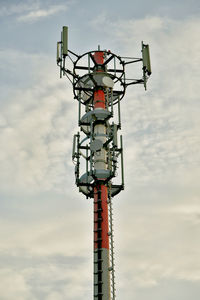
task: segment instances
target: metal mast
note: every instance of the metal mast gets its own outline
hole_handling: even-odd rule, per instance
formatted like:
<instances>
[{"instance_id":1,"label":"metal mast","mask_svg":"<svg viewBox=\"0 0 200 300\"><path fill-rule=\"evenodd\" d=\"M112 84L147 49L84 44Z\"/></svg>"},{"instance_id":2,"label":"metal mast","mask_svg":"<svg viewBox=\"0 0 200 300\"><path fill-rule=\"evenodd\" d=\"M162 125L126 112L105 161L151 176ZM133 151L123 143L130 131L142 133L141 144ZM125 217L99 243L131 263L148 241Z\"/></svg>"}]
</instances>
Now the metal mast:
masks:
<instances>
[{"instance_id":1,"label":"metal mast","mask_svg":"<svg viewBox=\"0 0 200 300\"><path fill-rule=\"evenodd\" d=\"M78 101L78 123L81 133L74 134L73 143L72 158L75 164L75 172L76 184L81 192L88 198L94 199L93 203L94 215L93 225L94 231L94 300L115 300L115 286L114 263L112 208L112 198L121 191L124 187L123 152L122 136L120 136L120 141L118 144L118 132L121 128L120 101L124 96L126 88L130 85L143 83L146 90L146 82L151 73L149 53L149 46L142 43L142 58L123 58L113 53L109 50L100 50L100 45L97 50L78 55L68 49L68 27L64 26L61 35L61 40L57 44L57 63L60 67L60 77L65 74L73 85L74 98ZM125 65L142 62L143 77L140 79L126 79L125 74ZM115 180L117 173L122 175L120 183L116 183ZM71 71L69 67L71 62L72 66Z\"/></svg>"}]
</instances>

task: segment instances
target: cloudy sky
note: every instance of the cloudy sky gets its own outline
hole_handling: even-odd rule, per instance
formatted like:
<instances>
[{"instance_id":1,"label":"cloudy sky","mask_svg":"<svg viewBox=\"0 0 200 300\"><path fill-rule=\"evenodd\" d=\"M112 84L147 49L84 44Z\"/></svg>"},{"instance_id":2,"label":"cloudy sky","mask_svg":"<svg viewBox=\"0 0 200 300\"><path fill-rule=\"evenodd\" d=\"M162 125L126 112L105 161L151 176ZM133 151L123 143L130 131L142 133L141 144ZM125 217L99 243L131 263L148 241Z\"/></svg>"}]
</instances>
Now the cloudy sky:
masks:
<instances>
[{"instance_id":1,"label":"cloudy sky","mask_svg":"<svg viewBox=\"0 0 200 300\"><path fill-rule=\"evenodd\" d=\"M98 44L121 56L140 56L141 39L150 44L152 67L152 72L147 91L140 85L129 88L122 102L122 131L124 139L125 163L125 190L114 201L115 252L117 299L136 300L198 300L200 293L200 154L199 81L200 49L200 0L127 0L123 1L113 0L92 1L70 0L23 0L0 0L0 89L0 148L0 300L85 300L92 299L92 230L92 201L79 194L74 184L73 165L71 161L72 136L77 130L77 104L73 98L71 84L65 79L59 79L59 71L56 65L56 43L60 38L60 32L63 25L69 25L69 48L78 54L96 49ZM134 67L131 71L135 76Z\"/></svg>"}]
</instances>

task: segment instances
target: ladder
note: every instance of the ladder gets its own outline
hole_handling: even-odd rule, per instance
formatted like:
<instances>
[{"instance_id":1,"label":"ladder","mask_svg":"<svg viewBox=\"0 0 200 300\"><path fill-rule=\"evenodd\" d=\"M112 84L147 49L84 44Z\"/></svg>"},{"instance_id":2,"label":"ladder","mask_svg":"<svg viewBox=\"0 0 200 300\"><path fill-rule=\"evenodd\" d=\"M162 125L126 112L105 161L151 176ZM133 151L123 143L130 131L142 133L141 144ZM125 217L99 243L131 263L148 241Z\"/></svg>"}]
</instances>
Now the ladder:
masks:
<instances>
[{"instance_id":1,"label":"ladder","mask_svg":"<svg viewBox=\"0 0 200 300\"><path fill-rule=\"evenodd\" d=\"M111 300L115 300L116 298L115 278L115 272L114 255L114 247L113 230L113 210L112 205L111 188L111 182L109 183L108 196L108 202L109 220L109 233L110 251L110 262L111 280Z\"/></svg>"},{"instance_id":2,"label":"ladder","mask_svg":"<svg viewBox=\"0 0 200 300\"><path fill-rule=\"evenodd\" d=\"M94 199L94 213L95 219L94 221L95 225L94 232L95 233L94 243L97 244L97 249L95 250L94 257L94 299L97 300L102 300L102 295L103 297L102 290L102 283L103 285L102 278L102 271L103 273L102 266L102 231L101 227L102 221L102 214L101 216L102 211L101 192L101 188L100 190L98 186L97 194L98 196L96 202Z\"/></svg>"}]
</instances>

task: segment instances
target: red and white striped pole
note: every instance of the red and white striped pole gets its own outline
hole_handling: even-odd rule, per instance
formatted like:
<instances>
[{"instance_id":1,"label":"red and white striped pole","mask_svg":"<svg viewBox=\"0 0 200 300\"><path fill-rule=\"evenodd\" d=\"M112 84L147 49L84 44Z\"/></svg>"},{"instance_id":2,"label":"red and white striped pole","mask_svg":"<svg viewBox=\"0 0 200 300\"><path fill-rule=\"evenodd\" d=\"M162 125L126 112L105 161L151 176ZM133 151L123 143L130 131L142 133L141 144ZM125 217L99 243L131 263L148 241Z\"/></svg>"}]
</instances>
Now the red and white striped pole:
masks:
<instances>
[{"instance_id":1,"label":"red and white striped pole","mask_svg":"<svg viewBox=\"0 0 200 300\"><path fill-rule=\"evenodd\" d=\"M97 179L94 188L94 300L111 300L110 291L109 256L109 238L108 233L109 229L108 216L108 189L103 179ZM94 155L94 170L102 169L107 170L107 156L106 149L102 148L100 153ZM103 89L99 88L94 91L93 105L94 109L106 109L105 96ZM100 122L94 125L94 139L96 138L104 143L106 142L106 122ZM104 51L99 51L94 53L94 59L99 67L98 72L102 72L101 66L104 62Z\"/></svg>"}]
</instances>

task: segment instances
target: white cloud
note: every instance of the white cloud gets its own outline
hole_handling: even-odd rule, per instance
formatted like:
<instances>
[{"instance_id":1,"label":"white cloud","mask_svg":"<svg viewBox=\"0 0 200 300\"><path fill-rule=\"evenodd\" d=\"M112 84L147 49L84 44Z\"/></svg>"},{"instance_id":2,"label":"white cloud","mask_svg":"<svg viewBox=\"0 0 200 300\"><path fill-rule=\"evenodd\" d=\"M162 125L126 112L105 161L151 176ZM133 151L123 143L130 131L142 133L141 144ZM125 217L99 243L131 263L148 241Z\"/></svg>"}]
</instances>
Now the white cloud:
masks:
<instances>
[{"instance_id":1,"label":"white cloud","mask_svg":"<svg viewBox=\"0 0 200 300\"><path fill-rule=\"evenodd\" d=\"M30 22L37 21L38 19L47 17L59 13L57 12L65 11L67 9L66 6L62 5L55 5L50 7L46 9L39 9L31 11L28 14L22 15L19 17L18 16L18 21L26 22Z\"/></svg>"},{"instance_id":2,"label":"white cloud","mask_svg":"<svg viewBox=\"0 0 200 300\"><path fill-rule=\"evenodd\" d=\"M139 289L147 296L150 290L154 289L158 291L163 282L178 282L186 286L190 283L199 285L200 281L199 271L200 267L199 260L199 250L200 245L199 234L199 223L193 221L197 218L195 212L191 207L198 212L200 208L199 199L185 199L174 206L173 201L168 204L164 203L161 197L159 203L153 205L146 189L146 196L148 204L140 204L140 199L133 201L135 205L131 205L131 198L127 202L127 197L120 199L126 201L126 205L120 204L120 211L115 218L117 218L115 232L117 236L115 247L117 249L117 279L119 295L123 295L129 298ZM165 297L165 289L159 295ZM188 209L185 209L187 205Z\"/></svg>"},{"instance_id":3,"label":"white cloud","mask_svg":"<svg viewBox=\"0 0 200 300\"><path fill-rule=\"evenodd\" d=\"M17 20L20 22L33 22L38 20L38 19L47 17L58 13L62 11L66 11L67 9L67 5L58 4L54 5L47 5L44 7L43 3L39 1L31 2L33 1L28 1L28 3L23 3L23 2L16 4L7 5L2 7L1 9L0 16L16 16Z\"/></svg>"},{"instance_id":4,"label":"white cloud","mask_svg":"<svg viewBox=\"0 0 200 300\"><path fill-rule=\"evenodd\" d=\"M40 73L37 73L38 82L32 87L25 90L18 90L18 88L14 88L11 97L1 111L1 141L2 149L0 157L1 163L1 189L6 190L15 191L29 186L29 192L43 189L48 190L53 188L60 191L66 188L66 183L72 179L68 174L72 172L71 157L71 149L72 137L77 120L73 115L77 116L76 109L77 103L74 101L71 89L67 93L65 83L59 79L59 70L55 67L45 63L44 57L36 56L26 58L30 61L30 67L34 60L37 65L40 61ZM24 55L20 55L21 59L24 60ZM32 71L37 72L33 68Z\"/></svg>"},{"instance_id":5,"label":"white cloud","mask_svg":"<svg viewBox=\"0 0 200 300\"><path fill-rule=\"evenodd\" d=\"M197 182L199 171L198 165L200 161L199 151L198 150L200 142L199 133L199 120L197 113L199 110L199 103L197 99L198 91L198 67L200 60L199 52L200 44L197 38L197 29L199 25L199 20L176 21L164 20L159 21L148 17L144 22L140 21L123 22L118 28L118 35L120 39L124 40L124 50L131 56L135 48L135 44L139 38L144 37L146 41L150 43L153 74L149 81L148 91L145 95L142 89L132 88L128 91L122 105L123 111L122 119L124 119L123 126L126 140L128 145L125 149L125 159L127 159L128 175L130 171L134 180L142 182L154 179L160 183L168 180L189 185ZM131 154L133 150L134 156Z\"/></svg>"},{"instance_id":6,"label":"white cloud","mask_svg":"<svg viewBox=\"0 0 200 300\"><path fill-rule=\"evenodd\" d=\"M9 300L17 298L18 299L28 299L32 300L34 299L31 295L30 287L27 284L22 274L13 270L8 268L5 268L0 270L0 294L2 299Z\"/></svg>"},{"instance_id":7,"label":"white cloud","mask_svg":"<svg viewBox=\"0 0 200 300\"><path fill-rule=\"evenodd\" d=\"M199 51L200 43L197 35L199 20L172 21L172 20L149 17L143 20L124 21L119 24L108 24L112 30L108 31L110 42L118 54L140 55L140 39L150 43L153 73L149 83L149 88L146 94L141 87L130 88L122 102L122 124L124 139L126 182L126 189L120 196L114 214L116 229L117 276L120 293L127 299L132 299L128 290L134 293L139 287L148 294L148 288L159 286L162 280L172 281L199 282L200 278L199 271L199 210L199 160L199 120L198 81ZM71 155L72 133L77 130L77 104L73 99L70 84L66 86L65 82L56 77L56 68L45 62L37 75L38 80L31 86L21 91L14 87L14 96L3 107L0 118L1 130L1 166L0 183L1 189L9 196L12 188L16 196L20 193L48 191L65 192L67 202L73 202L75 197L67 191L70 185L75 190ZM63 220L59 217L34 224L19 224L12 220L1 222L2 234L1 250L11 256L17 252L19 257L23 257L23 251L32 258L57 255L78 257L80 251L85 258L91 256L92 236L89 226L92 222L92 217L80 207L78 211L67 209ZM92 272L83 264L71 271L72 267L64 276L63 267L52 267L55 263L49 259L49 264L35 269L30 266L20 273L22 293L30 293L26 283L37 277L41 279L44 285L38 293L45 293L42 299L49 300L68 296L68 290L71 298L80 296L88 279L92 281ZM52 278L56 278L61 284L60 290L53 290L56 281L50 281L49 286L44 286ZM35 64L36 60L43 61L42 57L34 58L30 56L29 60ZM37 283L32 283L31 287L37 290ZM74 286L81 286L79 291L74 290ZM87 229L81 226L87 222L88 217ZM70 275L73 280L67 286ZM78 282L85 276L87 280ZM80 272L81 276L76 275Z\"/></svg>"},{"instance_id":8,"label":"white cloud","mask_svg":"<svg viewBox=\"0 0 200 300\"><path fill-rule=\"evenodd\" d=\"M1 7L0 15L5 17L6 16L14 15L16 14L20 14L31 10L35 10L39 8L39 3L35 1L36 2L30 1L25 2L27 3L20 2L22 3L6 5Z\"/></svg>"},{"instance_id":9,"label":"white cloud","mask_svg":"<svg viewBox=\"0 0 200 300\"><path fill-rule=\"evenodd\" d=\"M90 288L92 281L92 237L88 232L92 232L92 227L88 219L88 214L85 214L77 208L76 211L71 210L67 210L58 216L58 212L52 217L47 216L39 219L34 213L34 217L29 210L25 212L28 216L27 220L22 219L15 216L12 220L8 218L1 219L0 234L1 247L0 248L0 294L3 299L12 300L14 295L19 299L35 300L44 299L53 299L57 300L65 298L72 300L77 298L88 299L88 294L92 293ZM7 292L8 286L12 285ZM76 219L73 215L76 214ZM77 288L73 288L77 285Z\"/></svg>"},{"instance_id":10,"label":"white cloud","mask_svg":"<svg viewBox=\"0 0 200 300\"><path fill-rule=\"evenodd\" d=\"M11 300L17 297L17 299L34 300L43 300L41 299L50 300L50 299L59 300L65 298L70 300L82 297L85 300L90 293L89 276L85 274L84 269L88 268L88 261L74 260L76 259L65 257L61 257L60 263L58 263L59 255L55 258L51 257L27 257L25 253L23 261L15 255L15 260L21 260L21 264L14 267L8 262L8 266L5 268L1 268L0 275L0 294L3 300ZM69 259L73 260L73 266L69 263ZM11 254L10 257L13 263L13 257ZM77 289L73 287L77 285ZM1 258L5 258L2 255Z\"/></svg>"}]
</instances>

